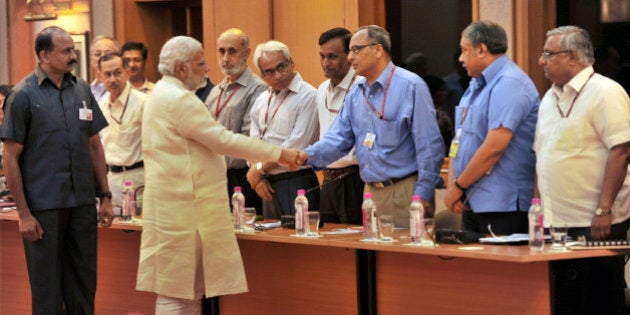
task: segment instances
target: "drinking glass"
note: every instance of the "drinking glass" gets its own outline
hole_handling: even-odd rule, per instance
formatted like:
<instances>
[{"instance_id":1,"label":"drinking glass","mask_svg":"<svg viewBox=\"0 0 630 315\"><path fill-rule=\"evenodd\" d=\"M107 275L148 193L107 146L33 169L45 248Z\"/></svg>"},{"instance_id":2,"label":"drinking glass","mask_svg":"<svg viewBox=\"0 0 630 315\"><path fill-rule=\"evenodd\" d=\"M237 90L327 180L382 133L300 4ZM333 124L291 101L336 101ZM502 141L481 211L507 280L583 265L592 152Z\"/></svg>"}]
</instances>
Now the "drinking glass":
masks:
<instances>
[{"instance_id":1,"label":"drinking glass","mask_svg":"<svg viewBox=\"0 0 630 315\"><path fill-rule=\"evenodd\" d=\"M309 231L307 235L309 237L318 237L319 235L318 231L319 227L320 217L320 213L317 211L309 211L308 214L309 227Z\"/></svg>"},{"instance_id":2,"label":"drinking glass","mask_svg":"<svg viewBox=\"0 0 630 315\"><path fill-rule=\"evenodd\" d=\"M256 230L254 228L254 224L256 217L256 209L252 207L246 207L242 209L243 213L242 220L243 224L243 231L245 232L252 233Z\"/></svg>"},{"instance_id":3,"label":"drinking glass","mask_svg":"<svg viewBox=\"0 0 630 315\"><path fill-rule=\"evenodd\" d=\"M380 240L382 241L386 241L390 242L393 241L393 232L394 230L393 217L392 215L388 215L382 214L384 215L379 215L378 219L378 223L380 234Z\"/></svg>"},{"instance_id":4,"label":"drinking glass","mask_svg":"<svg viewBox=\"0 0 630 315\"><path fill-rule=\"evenodd\" d=\"M566 244L568 232L568 228L566 224L564 225L556 225L550 227L550 232L552 239L552 243L549 250L556 251L562 251L566 250Z\"/></svg>"}]
</instances>

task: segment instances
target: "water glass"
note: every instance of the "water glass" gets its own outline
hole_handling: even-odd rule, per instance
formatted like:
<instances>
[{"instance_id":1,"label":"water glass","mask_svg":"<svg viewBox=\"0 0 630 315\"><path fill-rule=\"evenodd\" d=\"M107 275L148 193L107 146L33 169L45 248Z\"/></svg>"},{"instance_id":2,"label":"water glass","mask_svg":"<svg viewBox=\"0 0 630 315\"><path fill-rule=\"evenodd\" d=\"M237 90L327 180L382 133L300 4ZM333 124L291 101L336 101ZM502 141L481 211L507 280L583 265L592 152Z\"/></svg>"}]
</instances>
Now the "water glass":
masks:
<instances>
[{"instance_id":1,"label":"water glass","mask_svg":"<svg viewBox=\"0 0 630 315\"><path fill-rule=\"evenodd\" d=\"M425 229L421 236L421 244L424 246L434 246L434 219L426 218L424 219L423 220Z\"/></svg>"},{"instance_id":2,"label":"water glass","mask_svg":"<svg viewBox=\"0 0 630 315\"><path fill-rule=\"evenodd\" d=\"M566 245L568 233L568 228L566 224L564 225L558 225L550 227L550 232L552 239L552 243L549 250L556 251L562 251L566 250Z\"/></svg>"},{"instance_id":3,"label":"water glass","mask_svg":"<svg viewBox=\"0 0 630 315\"><path fill-rule=\"evenodd\" d=\"M393 241L394 225L393 220L393 216L384 214L383 215L379 215L378 219L378 223L380 234L380 240L383 241L389 241L389 242Z\"/></svg>"},{"instance_id":4,"label":"water glass","mask_svg":"<svg viewBox=\"0 0 630 315\"><path fill-rule=\"evenodd\" d=\"M309 230L307 236L310 237L318 237L319 235L318 231L319 227L320 219L320 213L317 211L309 211L308 214Z\"/></svg>"},{"instance_id":5,"label":"water glass","mask_svg":"<svg viewBox=\"0 0 630 315\"><path fill-rule=\"evenodd\" d=\"M241 218L243 223L242 228L244 232L248 232L251 233L255 231L254 227L254 223L256 219L256 209L252 207L246 207L242 209L243 212Z\"/></svg>"}]
</instances>

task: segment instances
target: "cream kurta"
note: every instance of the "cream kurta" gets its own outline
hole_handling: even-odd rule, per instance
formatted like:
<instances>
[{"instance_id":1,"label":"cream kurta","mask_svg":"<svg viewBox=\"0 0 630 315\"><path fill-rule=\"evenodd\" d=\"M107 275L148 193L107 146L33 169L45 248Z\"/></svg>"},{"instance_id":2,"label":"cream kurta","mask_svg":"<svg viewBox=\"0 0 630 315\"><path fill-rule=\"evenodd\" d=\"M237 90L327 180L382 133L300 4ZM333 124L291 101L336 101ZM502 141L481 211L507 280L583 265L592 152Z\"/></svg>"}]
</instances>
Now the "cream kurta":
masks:
<instances>
[{"instance_id":1,"label":"cream kurta","mask_svg":"<svg viewBox=\"0 0 630 315\"><path fill-rule=\"evenodd\" d=\"M247 285L239 249L232 226L228 198L225 193L227 189L226 170L224 155L236 156L251 160L277 160L281 153L280 149L256 139L232 133L211 117L203 102L192 92L187 90L181 81L173 77L165 76L156 85L146 102L142 127L142 142L145 170L145 185L143 211L143 227L137 283L137 289L177 298L194 299L195 261L195 242L197 233L201 240L206 297L246 292Z\"/></svg>"}]
</instances>

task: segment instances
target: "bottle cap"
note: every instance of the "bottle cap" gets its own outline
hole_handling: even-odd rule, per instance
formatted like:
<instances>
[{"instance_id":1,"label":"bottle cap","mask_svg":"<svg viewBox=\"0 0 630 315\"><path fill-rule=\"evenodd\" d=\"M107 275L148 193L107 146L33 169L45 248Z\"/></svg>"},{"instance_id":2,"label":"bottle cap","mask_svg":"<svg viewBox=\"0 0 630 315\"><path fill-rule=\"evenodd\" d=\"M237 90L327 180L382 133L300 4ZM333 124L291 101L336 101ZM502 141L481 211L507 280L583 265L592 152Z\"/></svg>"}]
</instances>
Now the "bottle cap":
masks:
<instances>
[{"instance_id":1,"label":"bottle cap","mask_svg":"<svg viewBox=\"0 0 630 315\"><path fill-rule=\"evenodd\" d=\"M240 186L235 186L234 188L234 192L241 192L242 191Z\"/></svg>"},{"instance_id":2,"label":"bottle cap","mask_svg":"<svg viewBox=\"0 0 630 315\"><path fill-rule=\"evenodd\" d=\"M129 180L127 180L124 182L124 186L131 186L132 184L133 183Z\"/></svg>"},{"instance_id":3,"label":"bottle cap","mask_svg":"<svg viewBox=\"0 0 630 315\"><path fill-rule=\"evenodd\" d=\"M304 189L298 189L297 192L298 195L304 195L305 193Z\"/></svg>"},{"instance_id":4,"label":"bottle cap","mask_svg":"<svg viewBox=\"0 0 630 315\"><path fill-rule=\"evenodd\" d=\"M366 194L365 192L364 198L367 199L371 199L372 197L372 193L368 192Z\"/></svg>"},{"instance_id":5,"label":"bottle cap","mask_svg":"<svg viewBox=\"0 0 630 315\"><path fill-rule=\"evenodd\" d=\"M540 198L532 198L532 204L540 205Z\"/></svg>"},{"instance_id":6,"label":"bottle cap","mask_svg":"<svg viewBox=\"0 0 630 315\"><path fill-rule=\"evenodd\" d=\"M413 195L412 200L413 201L420 201L421 199L422 198L418 195Z\"/></svg>"}]
</instances>

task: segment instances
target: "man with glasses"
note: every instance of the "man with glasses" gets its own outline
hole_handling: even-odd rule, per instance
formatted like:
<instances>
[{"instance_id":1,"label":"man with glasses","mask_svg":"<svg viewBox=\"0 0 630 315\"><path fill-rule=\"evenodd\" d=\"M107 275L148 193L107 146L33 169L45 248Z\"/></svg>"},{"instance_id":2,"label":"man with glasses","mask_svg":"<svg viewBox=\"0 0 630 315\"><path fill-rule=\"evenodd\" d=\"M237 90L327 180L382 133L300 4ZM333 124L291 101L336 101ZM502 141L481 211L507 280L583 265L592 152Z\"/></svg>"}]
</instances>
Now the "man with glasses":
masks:
<instances>
[{"instance_id":1,"label":"man with glasses","mask_svg":"<svg viewBox=\"0 0 630 315\"><path fill-rule=\"evenodd\" d=\"M435 117L435 109L427 86L421 78L409 71L395 66L391 60L391 44L389 33L384 29L375 25L360 27L350 41L348 58L356 74L363 76L349 92L340 113L326 134L317 143L304 150L308 155L308 163L317 168L323 168L350 152L355 145L362 179L366 182L365 191L371 192L375 203L380 214L393 214L396 226L409 227L409 205L414 194L420 195L428 217L433 215L434 188L441 185L440 168L443 162L444 146Z\"/></svg>"},{"instance_id":2,"label":"man with glasses","mask_svg":"<svg viewBox=\"0 0 630 315\"><path fill-rule=\"evenodd\" d=\"M446 207L457 213L463 213L462 222L464 230L487 234L489 227L497 234L528 233L527 211L531 204L534 188L535 157L532 149L539 99L537 90L529 77L505 55L508 46L506 33L502 27L492 22L478 21L468 26L462 33L460 44L462 51L459 60L466 68L469 76L473 77L456 110L456 134L450 147L451 167L449 174L449 183L445 196Z\"/></svg>"},{"instance_id":3,"label":"man with glasses","mask_svg":"<svg viewBox=\"0 0 630 315\"><path fill-rule=\"evenodd\" d=\"M107 97L107 91L100 77L100 73L98 69L98 60L107 53L115 52L119 52L120 48L119 43L114 38L107 36L96 36L92 42L89 49L90 53L90 63L94 79L90 86L92 93L99 104L102 104Z\"/></svg>"},{"instance_id":4,"label":"man with glasses","mask_svg":"<svg viewBox=\"0 0 630 315\"><path fill-rule=\"evenodd\" d=\"M145 75L145 67L148 54L148 48L141 42L137 42L129 41L122 46L121 52L123 59L127 65L127 70L131 87L143 93L148 94L151 92L155 84L149 81L148 80Z\"/></svg>"},{"instance_id":5,"label":"man with glasses","mask_svg":"<svg viewBox=\"0 0 630 315\"><path fill-rule=\"evenodd\" d=\"M144 185L144 166L142 156L141 136L142 114L146 94L132 88L128 81L128 65L119 53L113 52L105 55L98 60L98 67L102 81L108 92L108 96L100 106L103 113L109 125L101 131L101 135L108 168L108 181L112 196L112 205L122 206L122 193L124 182L130 180L135 188Z\"/></svg>"},{"instance_id":6,"label":"man with glasses","mask_svg":"<svg viewBox=\"0 0 630 315\"><path fill-rule=\"evenodd\" d=\"M289 48L283 43L276 41L269 41L257 46L254 55L254 62L261 73L263 78L270 88L257 98L251 112L251 123L250 136L255 137L284 148L303 149L317 140L319 130L316 99L316 89L302 79L301 75L295 71L295 64L289 53ZM319 182L311 166L304 166L299 170L291 171L275 162L267 162L250 168L247 176L251 186L263 200L263 213L266 218L278 218L282 215L293 215L295 211L294 201L298 189L306 189L310 209L319 209Z\"/></svg>"},{"instance_id":7,"label":"man with glasses","mask_svg":"<svg viewBox=\"0 0 630 315\"><path fill-rule=\"evenodd\" d=\"M549 31L539 63L542 67L546 76L553 84L544 96L541 103L534 147L537 158L538 187L543 205L546 227L557 224L569 226L568 235L574 237L584 235L588 239L600 240L609 239L627 239L627 232L630 222L630 178L627 174L630 155L630 100L623 88L614 81L593 71L594 56L593 49L588 32L576 26L564 26ZM601 292L592 290L585 294L588 298L573 302L580 303L586 313L617 314L624 302L623 287L624 256L602 258L592 263L592 282L610 281ZM617 304L598 303L598 297L614 297Z\"/></svg>"},{"instance_id":8,"label":"man with glasses","mask_svg":"<svg viewBox=\"0 0 630 315\"><path fill-rule=\"evenodd\" d=\"M319 86L317 92L317 97L320 131L320 139L326 133L338 115L351 87L363 77L356 76L348 60L349 46L352 35L350 31L344 28L333 28L321 34L319 38L319 48L320 62L325 75L328 79ZM323 171L324 180L321 188L320 199L320 211L322 221L327 222L357 224L362 224L362 213L361 208L364 183L360 177L357 158L354 149L347 155L328 165Z\"/></svg>"},{"instance_id":9,"label":"man with glasses","mask_svg":"<svg viewBox=\"0 0 630 315\"><path fill-rule=\"evenodd\" d=\"M239 29L233 28L225 31L217 38L217 55L220 69L226 76L219 84L212 89L205 103L213 118L218 121L229 130L249 136L251 123L250 112L255 100L267 87L264 81L252 72L246 63L251 51L249 44L249 36ZM246 161L242 159L226 156L228 188L228 196L232 193L233 187L240 186L245 197L247 206L256 208L257 214L262 214L262 200L250 186L247 180L246 175L249 168Z\"/></svg>"}]
</instances>

